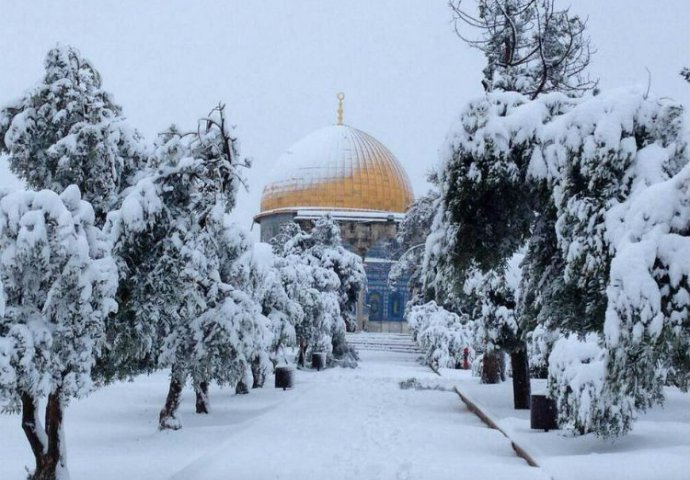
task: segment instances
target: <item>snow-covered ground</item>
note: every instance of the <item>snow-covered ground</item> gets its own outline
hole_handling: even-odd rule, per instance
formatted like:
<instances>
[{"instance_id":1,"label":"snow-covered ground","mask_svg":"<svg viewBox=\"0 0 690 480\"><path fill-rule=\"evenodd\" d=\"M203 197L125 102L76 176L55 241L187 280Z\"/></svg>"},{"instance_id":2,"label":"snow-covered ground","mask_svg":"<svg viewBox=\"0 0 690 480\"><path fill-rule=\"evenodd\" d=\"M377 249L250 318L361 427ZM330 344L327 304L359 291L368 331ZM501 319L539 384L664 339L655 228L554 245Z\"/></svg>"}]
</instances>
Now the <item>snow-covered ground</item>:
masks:
<instances>
[{"instance_id":1,"label":"snow-covered ground","mask_svg":"<svg viewBox=\"0 0 690 480\"><path fill-rule=\"evenodd\" d=\"M526 410L514 410L512 406L512 381L496 385L481 385L478 378L472 377L468 371L441 370L447 382L454 380L459 390L473 401L486 413L515 441L527 451L554 480L613 480L617 479L634 480L687 480L690 476L690 393L683 393L675 389L665 389L666 405L651 410L637 420L631 433L617 440L604 440L591 434L580 437L573 437L562 431L544 431L530 429L530 412ZM545 380L532 380L532 393L544 393L546 389Z\"/></svg>"},{"instance_id":2,"label":"snow-covered ground","mask_svg":"<svg viewBox=\"0 0 690 480\"><path fill-rule=\"evenodd\" d=\"M450 391L401 389L398 382L413 377L423 381L451 385L454 379L442 379L415 362L414 354L363 351L359 369L335 368L319 372L297 371L296 388L287 392L268 387L240 396L214 388L211 392L213 412L207 416L194 415L193 393L186 390L181 411L184 429L174 432L158 432L157 416L166 392L167 376L164 372L108 387L70 406L66 416L68 459L72 480L89 479L109 480L206 479L427 479L487 478L516 480L549 478L542 470L531 467L515 455L508 440L497 431L487 428L461 404L456 394ZM28 444L22 434L18 415L0 416L0 480L25 479L25 466L32 462Z\"/></svg>"}]
</instances>

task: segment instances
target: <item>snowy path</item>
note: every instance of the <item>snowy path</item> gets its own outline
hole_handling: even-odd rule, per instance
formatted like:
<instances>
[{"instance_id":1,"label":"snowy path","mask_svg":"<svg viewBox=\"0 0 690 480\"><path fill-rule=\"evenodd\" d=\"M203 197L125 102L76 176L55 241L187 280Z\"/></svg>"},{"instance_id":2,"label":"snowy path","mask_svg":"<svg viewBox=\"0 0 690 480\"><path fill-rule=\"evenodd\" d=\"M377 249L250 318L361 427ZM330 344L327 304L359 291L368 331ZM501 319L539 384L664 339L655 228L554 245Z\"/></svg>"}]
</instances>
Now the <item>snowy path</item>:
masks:
<instances>
[{"instance_id":1,"label":"snowy path","mask_svg":"<svg viewBox=\"0 0 690 480\"><path fill-rule=\"evenodd\" d=\"M462 407L456 395L446 391L401 390L397 382L410 377L438 379L433 373L415 363L413 355L363 351L359 370L332 369L321 372L299 372L297 389L285 394L292 397L279 407L258 418L251 426L232 435L218 448L189 465L172 478L177 480L234 478L243 479L396 479L456 479L461 476L478 479L534 479L547 477L538 469L532 468L515 456L507 440L498 432L487 428Z\"/></svg>"},{"instance_id":2,"label":"snowy path","mask_svg":"<svg viewBox=\"0 0 690 480\"><path fill-rule=\"evenodd\" d=\"M401 390L397 382L413 377L424 381L453 386L453 378L443 379L416 363L412 354L362 351L359 369L333 368L321 372L297 371L296 389L285 392L267 386L248 395L234 395L227 390L211 389L212 411L210 415L194 415L193 392L185 390L181 411L184 429L174 432L160 432L156 430L157 415L166 393L167 375L163 372L105 388L74 404L67 410L66 425L68 460L72 480L92 479L107 480L236 480L293 479L404 480L421 479L436 480L465 478L527 480L549 478L539 469L530 467L513 453L510 443L499 432L487 428L465 408L453 392L433 390ZM29 448L20 428L18 415L0 415L0 480L20 480L26 477L24 466L32 463Z\"/></svg>"}]
</instances>

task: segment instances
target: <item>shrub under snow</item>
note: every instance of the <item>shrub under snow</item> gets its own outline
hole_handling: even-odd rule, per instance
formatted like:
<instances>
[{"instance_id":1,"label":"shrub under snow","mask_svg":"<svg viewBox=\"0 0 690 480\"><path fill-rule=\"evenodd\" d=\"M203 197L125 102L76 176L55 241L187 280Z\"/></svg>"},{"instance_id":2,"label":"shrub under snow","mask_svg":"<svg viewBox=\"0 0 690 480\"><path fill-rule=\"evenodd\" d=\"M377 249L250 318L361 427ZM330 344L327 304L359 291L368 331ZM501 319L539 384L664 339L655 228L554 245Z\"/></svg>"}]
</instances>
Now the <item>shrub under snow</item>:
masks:
<instances>
[{"instance_id":1,"label":"shrub under snow","mask_svg":"<svg viewBox=\"0 0 690 480\"><path fill-rule=\"evenodd\" d=\"M556 341L549 359L549 394L556 399L557 405L559 425L563 428L583 434L592 431L608 437L616 432L629 429L634 417L633 405L628 402L618 404L610 400L607 385L607 370L608 354L602 343L601 337L593 332L580 339L576 334L571 334Z\"/></svg>"},{"instance_id":2,"label":"shrub under snow","mask_svg":"<svg viewBox=\"0 0 690 480\"><path fill-rule=\"evenodd\" d=\"M425 363L435 369L440 368L454 368L462 364L464 348L472 349L472 335L466 323L456 314L440 307L433 301L422 305L414 306L408 310L406 318L416 340L423 352Z\"/></svg>"}]
</instances>

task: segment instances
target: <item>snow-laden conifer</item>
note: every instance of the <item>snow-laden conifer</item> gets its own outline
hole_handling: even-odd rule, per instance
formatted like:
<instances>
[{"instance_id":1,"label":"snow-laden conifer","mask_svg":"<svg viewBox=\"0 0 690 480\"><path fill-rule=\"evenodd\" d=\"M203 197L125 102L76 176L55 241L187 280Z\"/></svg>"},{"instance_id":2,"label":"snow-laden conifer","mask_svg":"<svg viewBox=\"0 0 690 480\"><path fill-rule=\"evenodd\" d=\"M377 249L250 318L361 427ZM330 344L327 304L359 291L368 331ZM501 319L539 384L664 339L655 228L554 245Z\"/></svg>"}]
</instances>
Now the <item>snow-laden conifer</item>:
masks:
<instances>
[{"instance_id":1,"label":"snow-laden conifer","mask_svg":"<svg viewBox=\"0 0 690 480\"><path fill-rule=\"evenodd\" d=\"M302 356L308 355L312 352L332 353L332 337L339 331L345 332L345 323L340 314L338 290L340 286L340 280L333 270L323 267L318 259L311 254L313 243L312 235L302 230L295 224L285 226L286 234L294 233L278 254L284 259L278 264L289 296L301 305L305 315L294 325Z\"/></svg>"},{"instance_id":2,"label":"snow-laden conifer","mask_svg":"<svg viewBox=\"0 0 690 480\"><path fill-rule=\"evenodd\" d=\"M500 207L498 215L487 215L481 224L478 215L453 203L457 196L440 205L451 220L457 207L455 239L443 239L446 245L482 238L496 250L527 241L527 251L523 266L523 287L518 307L524 333L541 326L551 331L596 332L608 356L602 398L585 404L594 406L587 427L605 436L626 433L637 410L650 407L662 397L661 387L667 379L682 386L687 371L686 356L679 353L685 343L683 331L687 277L676 265L688 265L685 245L687 192L681 169L688 159L680 107L671 101L654 99L632 89L604 93L590 99L571 99L554 93L532 101L518 95L492 94L468 108L468 115L449 138L451 155L442 176L444 192L456 187L483 199L481 185L494 186L493 196L504 184L533 193L522 218L509 200L481 203ZM479 244L477 258L491 264L494 252ZM555 386L562 383L558 368L551 374ZM543 345L548 349L555 339L549 334ZM663 207L651 198L664 198ZM553 392L576 392L565 388ZM510 220L505 216L509 211L515 216ZM463 265L462 252L456 264ZM496 220L509 223L497 226ZM521 217L525 227L518 228Z\"/></svg>"},{"instance_id":3,"label":"snow-laden conifer","mask_svg":"<svg viewBox=\"0 0 690 480\"><path fill-rule=\"evenodd\" d=\"M425 299L422 289L422 281L424 250L425 241L430 232L432 223L436 212L435 205L438 198L438 192L432 190L425 195L415 200L408 210L399 226L394 245L395 250L393 257L397 260L391 269L388 280L390 284L396 285L404 275L409 276L408 284L402 287L412 292L412 297L408 306L423 304Z\"/></svg>"},{"instance_id":4,"label":"snow-laden conifer","mask_svg":"<svg viewBox=\"0 0 690 480\"><path fill-rule=\"evenodd\" d=\"M599 398L583 403L576 391L565 390L561 403L579 403L581 414L588 405L586 428L605 436L625 434L631 427L637 413L663 401L663 386L667 383L687 389L690 360L687 347L690 343L688 332L690 247L689 239L690 199L687 147L681 108L672 101L655 99L634 91L619 91L598 97L577 107L563 118L560 128L546 130L547 139L554 139L553 147L544 150L544 163L559 174L554 183L554 196L560 213L556 229L565 260L565 276L573 284L591 294L586 311L587 324L599 332L599 343L606 353L606 371ZM554 388L561 383L566 372L556 370L551 377Z\"/></svg>"},{"instance_id":5,"label":"snow-laden conifer","mask_svg":"<svg viewBox=\"0 0 690 480\"><path fill-rule=\"evenodd\" d=\"M171 382L165 407L160 414L160 428L177 428L181 425L176 414L182 389L189 378L198 394L197 411L208 412L207 391L209 382L234 385L251 377L251 361L257 350L265 350L270 342L268 319L261 314L261 307L252 294L242 267L237 265L252 246L246 234L231 222L227 214L234 207L237 188L244 182L240 168L248 164L239 159L236 140L229 131L222 104L200 121L197 130L184 134L173 126L163 134L147 171L141 174L139 182L126 192L121 208L111 213L106 227L114 243L114 253L121 265L122 279L118 295L124 308L109 328L110 351L105 364L111 375L123 376L145 369L171 367Z\"/></svg>"},{"instance_id":6,"label":"snow-laden conifer","mask_svg":"<svg viewBox=\"0 0 690 480\"><path fill-rule=\"evenodd\" d=\"M92 204L95 211L97 225L102 225L108 212L117 205L119 193L133 183L137 172L145 163L146 155L139 134L127 126L122 115L121 107L114 103L110 94L103 89L101 76L89 60L83 57L77 49L69 46L58 46L49 51L44 62L45 72L44 79L18 99L0 109L0 152L7 153L11 170L27 183L31 188L61 191L71 184L78 185L84 199Z\"/></svg>"},{"instance_id":7,"label":"snow-laden conifer","mask_svg":"<svg viewBox=\"0 0 690 480\"><path fill-rule=\"evenodd\" d=\"M301 305L304 316L298 319L295 325L296 336L302 343L302 355L313 352L321 351L340 357L351 353L345 342L345 332L348 323L354 323L356 314L357 296L365 284L366 278L361 258L343 247L338 225L331 217L327 216L318 220L311 232L302 231L296 224L289 223L283 226L280 233L272 243L279 259L276 265L279 270L289 297Z\"/></svg>"},{"instance_id":8,"label":"snow-laden conifer","mask_svg":"<svg viewBox=\"0 0 690 480\"><path fill-rule=\"evenodd\" d=\"M503 351L508 352L511 357L511 369L514 386L515 408L529 408L529 384L523 384L529 379L527 350L518 316L517 301L520 295L521 269L524 254L520 251L512 256L505 266L496 268L483 273L478 269L471 269L465 281L464 292L473 305L471 310L476 344L481 345L484 351L483 358L482 381L486 383L497 383L503 375Z\"/></svg>"},{"instance_id":9,"label":"snow-laden conifer","mask_svg":"<svg viewBox=\"0 0 690 480\"><path fill-rule=\"evenodd\" d=\"M94 211L90 204L82 200L77 186L70 186L60 195L50 191L20 191L2 196L0 200L0 278L2 306L0 318L0 398L3 410L22 411L22 427L30 444L37 465L30 479L52 479L66 475L63 414L71 398L84 396L93 389L91 371L105 341L105 321L107 316L118 308L113 297L118 282L116 267L110 256L108 239L94 225ZM39 418L39 406L45 401L45 426Z\"/></svg>"},{"instance_id":10,"label":"snow-laden conifer","mask_svg":"<svg viewBox=\"0 0 690 480\"><path fill-rule=\"evenodd\" d=\"M579 434L584 434L593 431L603 435L613 435L629 430L632 424L633 417L622 412L630 413L634 406L629 403L629 399L623 399L628 404L611 403L612 398L607 398L606 374L608 358L607 351L603 348L600 335L592 332L582 337L572 333L566 335L556 341L549 356L548 364L550 393L556 400L559 425L563 428Z\"/></svg>"},{"instance_id":11,"label":"snow-laden conifer","mask_svg":"<svg viewBox=\"0 0 690 480\"><path fill-rule=\"evenodd\" d=\"M317 220L311 233L314 243L310 253L321 262L321 266L335 272L339 279L338 298L340 313L348 329L353 331L356 327L356 310L359 293L366 287L366 275L361 257L349 251L343 246L339 227L332 217L327 215Z\"/></svg>"},{"instance_id":12,"label":"snow-laden conifer","mask_svg":"<svg viewBox=\"0 0 690 480\"><path fill-rule=\"evenodd\" d=\"M300 304L289 296L283 282L281 269L284 265L281 258L274 254L270 245L265 243L256 243L250 253L250 258L243 264L249 267L251 278L250 282L252 294L257 300L261 306L262 314L268 318L271 332L271 343L268 353L272 363L286 362L286 347L294 346L296 341L294 324L299 323L304 316L304 312ZM255 358L253 362L254 386L258 387L267 366L264 356L266 352L260 352L261 358Z\"/></svg>"},{"instance_id":13,"label":"snow-laden conifer","mask_svg":"<svg viewBox=\"0 0 690 480\"><path fill-rule=\"evenodd\" d=\"M406 313L406 318L414 338L422 350L425 363L435 370L439 368L456 368L462 364L465 348L473 354L474 336L473 327L466 316L464 318L439 306L432 301L425 304L412 306Z\"/></svg>"},{"instance_id":14,"label":"snow-laden conifer","mask_svg":"<svg viewBox=\"0 0 690 480\"><path fill-rule=\"evenodd\" d=\"M681 168L688 162L681 108L672 101L655 99L635 90L620 90L600 94L592 98L574 99L554 92L532 101L520 94L492 93L470 104L449 137L446 159L438 177L442 195L432 232L427 241L425 280L431 288L455 279L448 273L467 272L473 261L482 270L498 268L505 257L527 243L517 308L523 336L542 326L542 356L548 355L558 332L597 333L608 355L602 398L586 404L598 406L587 426L604 435L615 435L627 432L637 411L660 401L664 380L683 386L687 373L683 324L687 277L676 265L688 265L686 244L687 226L683 226L687 197ZM609 409L616 402L631 408ZM662 209L652 197L665 199ZM568 389L556 389L552 392L576 392ZM562 381L553 377L554 386Z\"/></svg>"},{"instance_id":15,"label":"snow-laden conifer","mask_svg":"<svg viewBox=\"0 0 690 480\"><path fill-rule=\"evenodd\" d=\"M577 97L597 85L583 73L590 61L589 40L585 34L585 23L565 10L556 9L552 0L538 1L505 0L497 1L478 0L475 14L458 1L449 3L455 15L457 34L469 45L483 52L487 60L483 82L487 95L470 103L450 132L440 168L434 178L441 194L431 233L427 239L424 263L424 286L426 294L456 310L477 311L475 303L463 290L465 280L477 272L487 278L503 279L508 260L525 245L533 234L543 231L534 227L540 212L549 209L551 201L540 185L526 183L527 169L536 141L536 131L546 116L555 114L568 104L566 97L548 92L562 92ZM523 376L515 384L524 386L521 392L515 391L515 407L524 408L529 405L529 380L527 370L527 348L522 337L524 330L510 346L514 374ZM505 297L489 287L480 311L504 312ZM520 124L509 119L515 109L534 110L531 115L523 115ZM495 328L486 338L505 336L499 331L506 322L493 322ZM535 287L537 273L527 272L525 286ZM557 95L549 101L530 104L529 100ZM525 296L535 297L535 289L525 288ZM465 31L473 29L479 34L474 39ZM496 362L484 362L485 367Z\"/></svg>"}]
</instances>

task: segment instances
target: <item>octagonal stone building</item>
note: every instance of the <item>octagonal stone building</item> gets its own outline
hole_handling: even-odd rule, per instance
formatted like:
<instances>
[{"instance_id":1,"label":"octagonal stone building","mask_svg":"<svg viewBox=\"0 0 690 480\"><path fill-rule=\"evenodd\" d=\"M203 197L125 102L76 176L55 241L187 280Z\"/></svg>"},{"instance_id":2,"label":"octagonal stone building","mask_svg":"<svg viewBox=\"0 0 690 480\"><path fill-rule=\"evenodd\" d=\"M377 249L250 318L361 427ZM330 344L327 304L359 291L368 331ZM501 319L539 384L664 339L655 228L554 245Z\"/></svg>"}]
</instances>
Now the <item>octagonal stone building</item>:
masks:
<instances>
[{"instance_id":1,"label":"octagonal stone building","mask_svg":"<svg viewBox=\"0 0 690 480\"><path fill-rule=\"evenodd\" d=\"M358 328L363 330L391 332L405 332L404 307L409 297L407 279L403 278L392 288L388 283L388 274L393 263L387 241L396 235L398 226L413 200L413 194L409 179L401 164L383 144L367 133L342 123L342 102L336 124L314 131L290 147L279 159L263 190L260 211L253 220L260 224L261 240L266 242L278 234L281 224L294 221L307 231L313 228L315 220L328 213L339 223L344 245L363 258L367 275L367 291L361 293L358 311Z\"/></svg>"}]
</instances>

